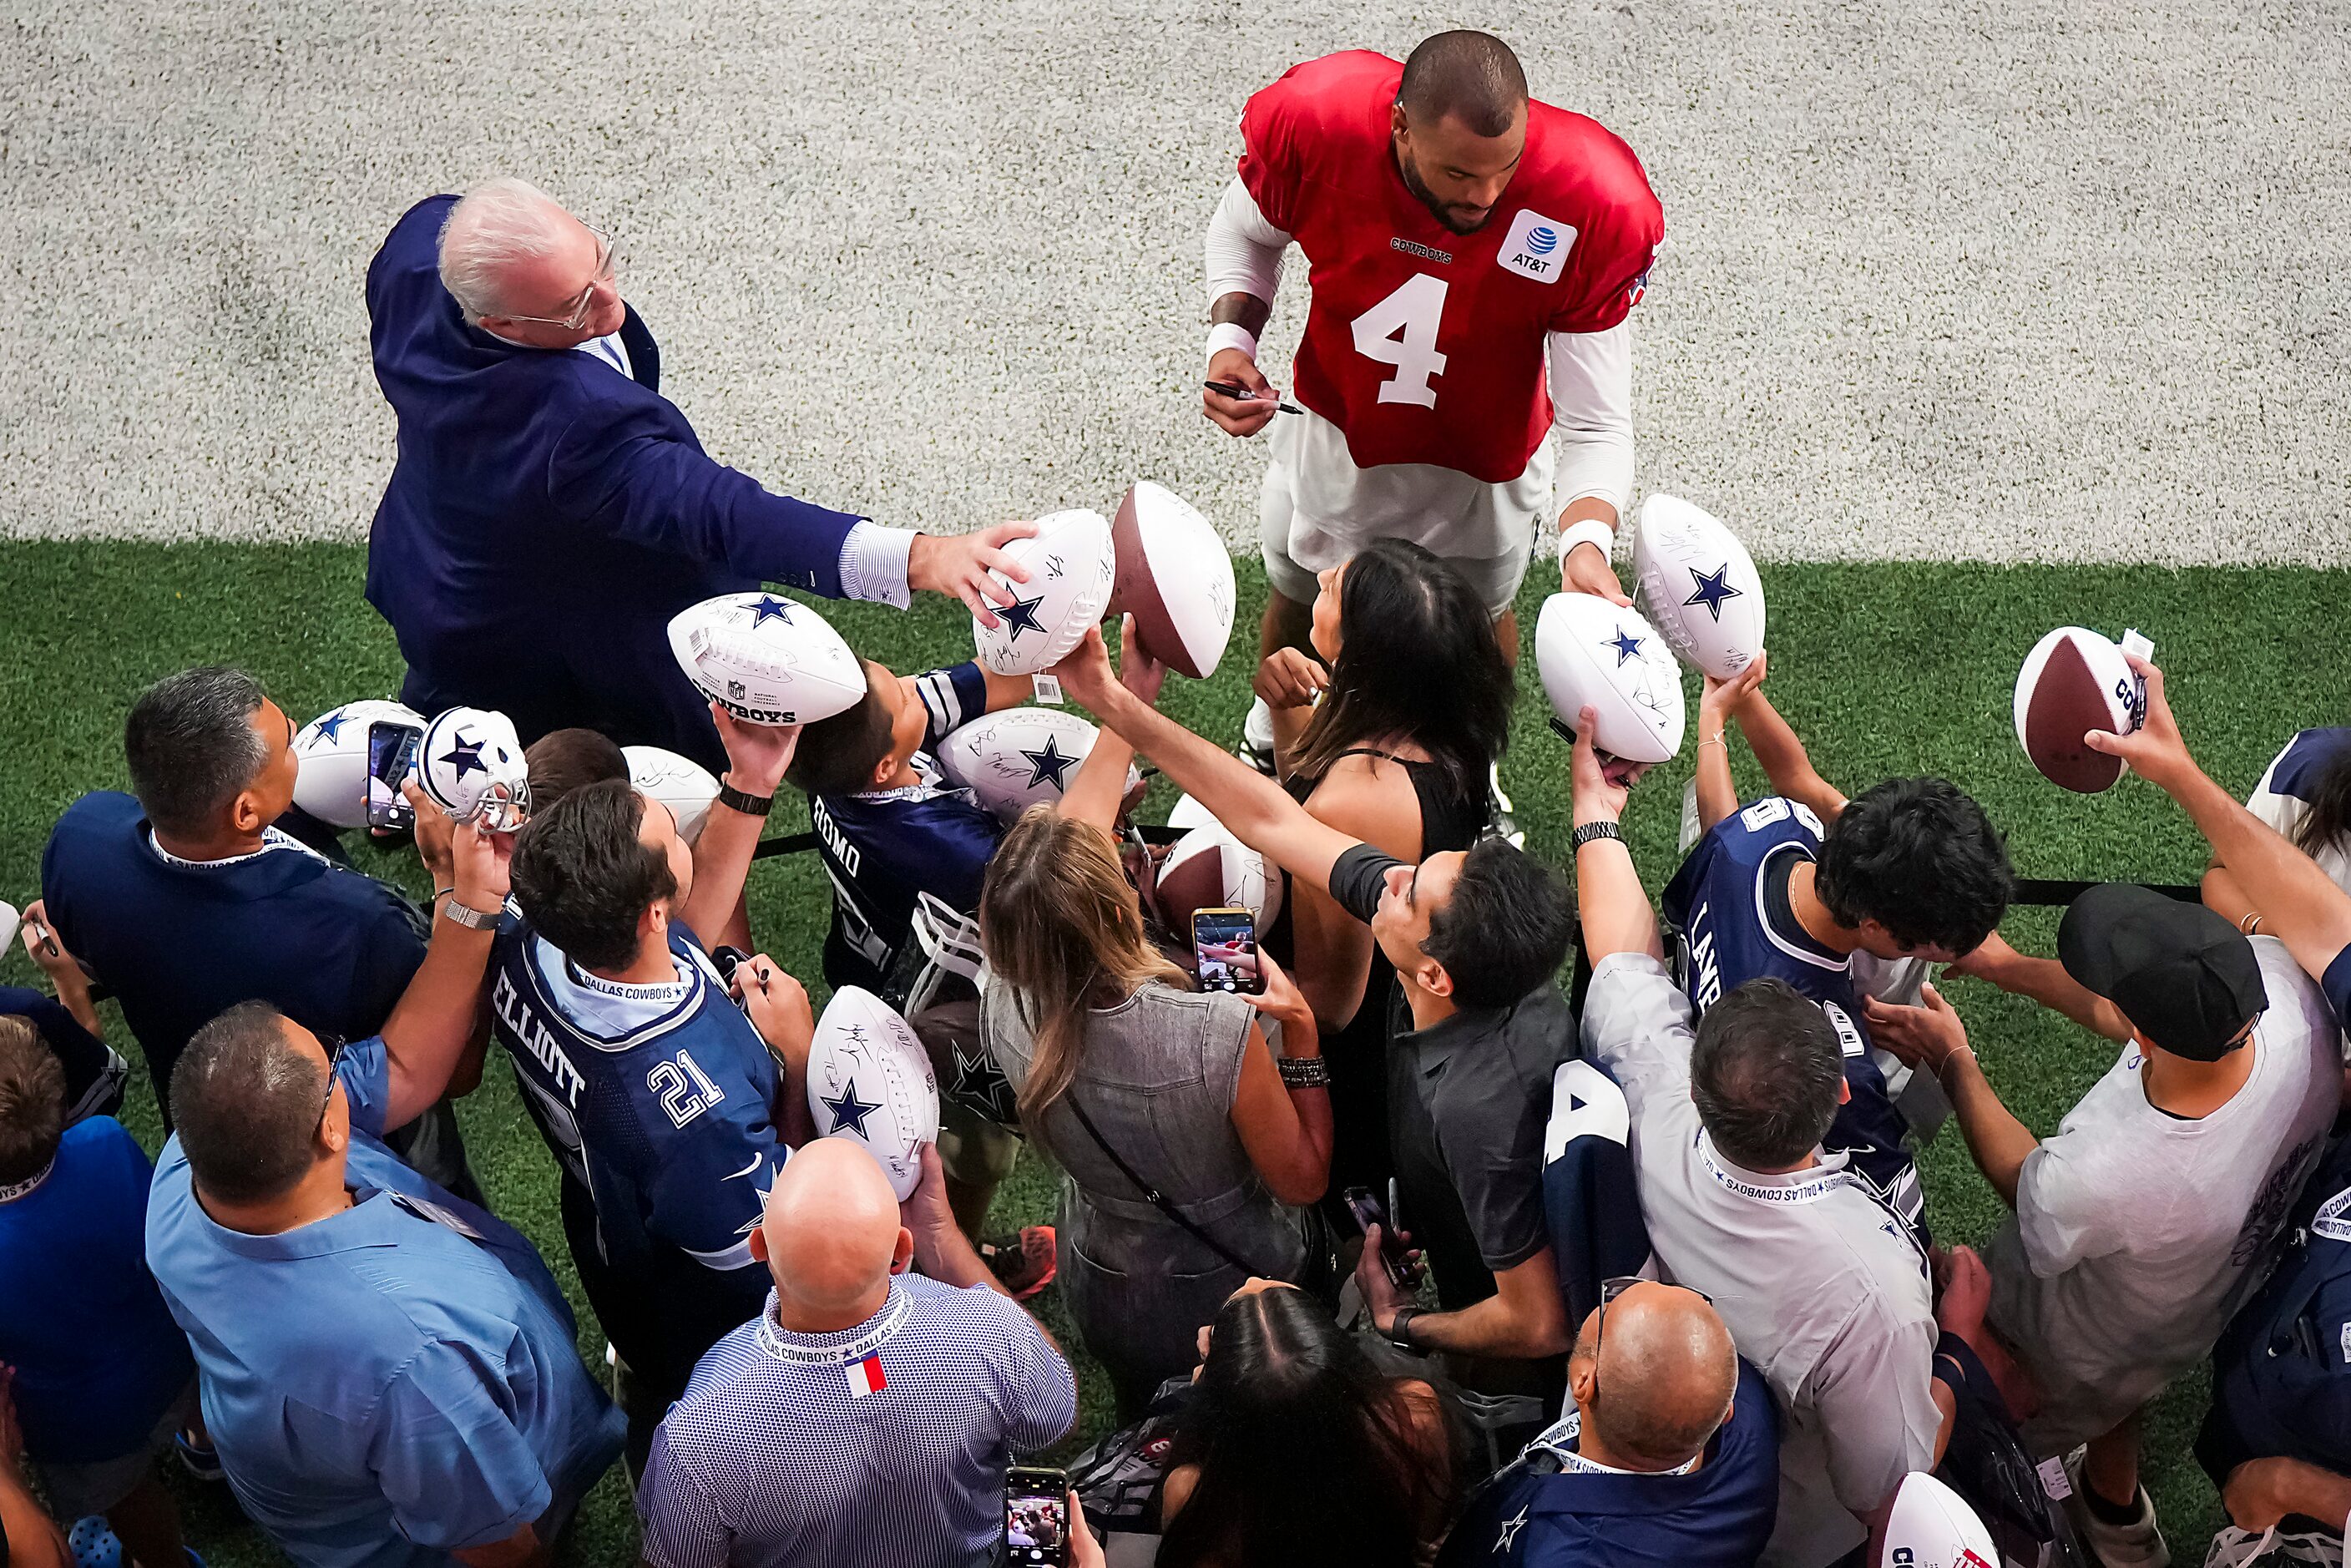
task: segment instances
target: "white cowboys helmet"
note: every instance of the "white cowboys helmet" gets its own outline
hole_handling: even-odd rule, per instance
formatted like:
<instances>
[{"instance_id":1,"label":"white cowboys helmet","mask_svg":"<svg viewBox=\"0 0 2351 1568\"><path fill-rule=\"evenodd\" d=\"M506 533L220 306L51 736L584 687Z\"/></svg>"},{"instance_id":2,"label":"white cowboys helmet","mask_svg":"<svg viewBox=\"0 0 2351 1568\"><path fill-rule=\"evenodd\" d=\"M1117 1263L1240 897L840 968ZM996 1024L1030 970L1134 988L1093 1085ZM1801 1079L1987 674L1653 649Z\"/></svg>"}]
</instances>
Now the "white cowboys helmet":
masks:
<instances>
[{"instance_id":1,"label":"white cowboys helmet","mask_svg":"<svg viewBox=\"0 0 2351 1568\"><path fill-rule=\"evenodd\" d=\"M529 787L524 750L512 722L500 712L459 706L443 713L430 722L419 748L416 776L423 791L454 821L476 822L485 831L512 831L521 827L529 811Z\"/></svg>"}]
</instances>

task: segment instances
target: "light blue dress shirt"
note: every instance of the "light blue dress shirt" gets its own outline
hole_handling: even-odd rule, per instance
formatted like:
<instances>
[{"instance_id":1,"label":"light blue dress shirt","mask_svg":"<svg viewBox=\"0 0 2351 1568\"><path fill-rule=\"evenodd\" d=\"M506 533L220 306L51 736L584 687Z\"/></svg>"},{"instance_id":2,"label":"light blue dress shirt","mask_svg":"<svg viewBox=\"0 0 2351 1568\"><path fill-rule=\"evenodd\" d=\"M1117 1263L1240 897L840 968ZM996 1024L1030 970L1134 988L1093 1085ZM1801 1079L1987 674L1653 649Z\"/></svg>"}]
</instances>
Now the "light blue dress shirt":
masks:
<instances>
[{"instance_id":1,"label":"light blue dress shirt","mask_svg":"<svg viewBox=\"0 0 2351 1568\"><path fill-rule=\"evenodd\" d=\"M277 1236L248 1235L215 1224L193 1194L188 1162L175 1135L159 1159L145 1234L149 1263L197 1359L205 1420L243 1509L294 1562L317 1568L414 1568L448 1563L450 1552L496 1542L549 1516L566 1514L621 1451L625 1422L580 1363L569 1306L528 1239L410 1169L379 1142L388 1090L388 1060L380 1039L352 1044L338 1065L353 1123L345 1178L356 1199L350 1209Z\"/></svg>"}]
</instances>

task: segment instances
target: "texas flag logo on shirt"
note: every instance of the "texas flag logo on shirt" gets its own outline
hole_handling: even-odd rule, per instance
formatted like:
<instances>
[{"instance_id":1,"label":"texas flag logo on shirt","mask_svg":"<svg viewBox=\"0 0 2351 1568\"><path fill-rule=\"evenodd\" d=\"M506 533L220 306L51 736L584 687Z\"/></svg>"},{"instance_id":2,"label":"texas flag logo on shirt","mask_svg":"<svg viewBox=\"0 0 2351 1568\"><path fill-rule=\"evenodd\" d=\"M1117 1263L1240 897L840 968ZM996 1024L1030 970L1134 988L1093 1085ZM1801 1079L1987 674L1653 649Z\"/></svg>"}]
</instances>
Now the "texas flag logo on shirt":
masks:
<instances>
[{"instance_id":1,"label":"texas flag logo on shirt","mask_svg":"<svg viewBox=\"0 0 2351 1568\"><path fill-rule=\"evenodd\" d=\"M878 1354L871 1354L860 1359L845 1363L844 1367L852 1397L861 1397L880 1392L888 1385Z\"/></svg>"}]
</instances>

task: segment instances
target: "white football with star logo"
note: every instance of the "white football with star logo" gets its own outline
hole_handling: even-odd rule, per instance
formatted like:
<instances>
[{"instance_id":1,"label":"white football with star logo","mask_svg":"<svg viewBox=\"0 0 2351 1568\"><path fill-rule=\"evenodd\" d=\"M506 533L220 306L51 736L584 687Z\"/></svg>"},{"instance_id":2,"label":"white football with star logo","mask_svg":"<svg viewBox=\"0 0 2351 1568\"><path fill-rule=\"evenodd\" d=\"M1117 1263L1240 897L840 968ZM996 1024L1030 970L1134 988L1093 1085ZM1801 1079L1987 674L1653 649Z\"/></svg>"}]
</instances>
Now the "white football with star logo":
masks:
<instances>
[{"instance_id":1,"label":"white football with star logo","mask_svg":"<svg viewBox=\"0 0 2351 1568\"><path fill-rule=\"evenodd\" d=\"M866 670L837 632L810 608L778 593L757 591L720 595L686 608L671 620L666 630L673 654L696 689L746 723L782 727L810 723L841 713L863 699L869 688Z\"/></svg>"},{"instance_id":2,"label":"white football with star logo","mask_svg":"<svg viewBox=\"0 0 2351 1568\"><path fill-rule=\"evenodd\" d=\"M991 630L974 616L973 630L978 660L1001 675L1035 674L1061 661L1081 642L1087 630L1100 622L1108 606L1116 575L1116 558L1110 522L1095 510L1060 511L1037 520L1038 534L1005 544L1004 553L1029 571L1029 580L1017 584L994 572L990 577L1013 598L1012 604L994 606L998 625Z\"/></svg>"},{"instance_id":3,"label":"white football with star logo","mask_svg":"<svg viewBox=\"0 0 2351 1568\"><path fill-rule=\"evenodd\" d=\"M914 1030L896 1011L870 992L852 985L836 990L816 1025L808 1063L807 1097L818 1135L848 1139L866 1148L882 1166L901 1202L910 1197L920 1179L920 1145L937 1140L940 1122L939 1095L929 1056Z\"/></svg>"},{"instance_id":4,"label":"white football with star logo","mask_svg":"<svg viewBox=\"0 0 2351 1568\"><path fill-rule=\"evenodd\" d=\"M1634 559L1638 601L1673 653L1707 674L1726 681L1748 666L1764 645L1765 607L1760 579L1748 551L1730 529L1700 507L1673 496L1651 496L1642 507L1635 539Z\"/></svg>"},{"instance_id":5,"label":"white football with star logo","mask_svg":"<svg viewBox=\"0 0 2351 1568\"><path fill-rule=\"evenodd\" d=\"M986 716L951 731L935 747L939 761L952 783L972 790L982 807L1008 824L1034 804L1059 801L1099 734L1095 726L1076 715L1052 708L1022 706ZM1139 773L1130 765L1126 790L1130 795L1141 782Z\"/></svg>"},{"instance_id":6,"label":"white football with star logo","mask_svg":"<svg viewBox=\"0 0 2351 1568\"><path fill-rule=\"evenodd\" d=\"M1656 629L1635 611L1619 608L1597 595L1577 592L1551 595L1541 608L1535 636L1539 675L1560 727L1573 733L1585 706L1596 710L1593 742L1598 750L1625 761L1645 764L1665 761L1677 754L1684 735L1685 713L1679 665Z\"/></svg>"},{"instance_id":7,"label":"white football with star logo","mask_svg":"<svg viewBox=\"0 0 2351 1568\"><path fill-rule=\"evenodd\" d=\"M365 825L370 760L369 729L377 722L423 729L424 716L396 700L364 699L343 704L313 719L298 732L293 745L298 767L294 796L296 805L313 817L340 831Z\"/></svg>"}]
</instances>

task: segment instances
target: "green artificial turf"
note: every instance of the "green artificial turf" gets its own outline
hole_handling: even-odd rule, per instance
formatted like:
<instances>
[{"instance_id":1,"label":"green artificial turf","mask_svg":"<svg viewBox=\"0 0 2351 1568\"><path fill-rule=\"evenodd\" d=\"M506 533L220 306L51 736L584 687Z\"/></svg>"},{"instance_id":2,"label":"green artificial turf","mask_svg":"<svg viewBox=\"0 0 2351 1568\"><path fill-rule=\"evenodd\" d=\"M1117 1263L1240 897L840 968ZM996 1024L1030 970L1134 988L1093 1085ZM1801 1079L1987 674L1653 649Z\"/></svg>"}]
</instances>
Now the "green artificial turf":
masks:
<instances>
[{"instance_id":1,"label":"green artificial turf","mask_svg":"<svg viewBox=\"0 0 2351 1568\"><path fill-rule=\"evenodd\" d=\"M2041 781L2015 745L2010 716L2012 678L2032 642L2056 623L2142 630L2154 639L2190 741L2218 779L2242 791L2294 729L2341 720L2351 657L2327 636L2341 580L2306 570L2007 568L1884 564L1769 566L1771 695L1808 741L1821 773L1850 792L1893 773L1944 773L1978 796L2006 831L2023 875L2189 882L2204 859L2186 820L2139 780L2085 800ZM391 634L361 600L363 552L351 547L155 546L80 542L0 544L0 896L21 904L34 897L47 826L79 792L125 782L119 735L128 703L146 682L193 663L235 662L252 670L298 721L344 700L393 691L402 668ZM1995 1085L2032 1128L2045 1134L2111 1061L2111 1047L1973 982L1951 986ZM555 1172L504 1071L493 1071L461 1112L475 1166L497 1208L536 1238L579 1301L555 1212ZM2193 1560L2218 1516L2214 1495L2187 1452L2205 1393L2200 1375L2159 1401L2148 1427L2147 1475L2179 1554ZM1533 851L1562 864L1569 820L1565 749L1553 735L1528 660L1504 778ZM830 894L812 856L761 862L750 876L753 921L762 945L814 985ZM861 652L904 672L969 656L963 612L931 601L908 615L863 605L827 605L824 612ZM1262 573L1245 560L1236 653L1212 682L1171 681L1165 706L1185 722L1217 738L1236 734L1247 700ZM1946 1240L1981 1241L2001 1209L1949 1132L1923 1155L1933 1224ZM1670 873L1687 753L1639 787L1625 826L1652 891ZM224 1493L174 1479L196 1545L217 1568L277 1560ZM569 1560L602 1564L632 1562L633 1525L617 1469L586 1507ZM998 1199L999 1224L1050 1218L1055 1178L1028 1157ZM2023 950L2051 952L2055 913L2023 909L2006 929ZM1098 1433L1108 1415L1104 1390L1080 1359L1083 1432ZM124 1119L152 1150L159 1128L142 1073ZM424 892L414 863L359 846L360 864ZM1520 599L1521 634L1531 641L1543 572ZM12 951L0 970L11 981L38 983L23 954ZM582 1350L600 1366L603 1344L582 1304ZM1066 1344L1073 1337L1050 1290L1041 1309ZM1734 753L1743 790L1761 784L1745 754ZM787 804L778 830L803 827L804 814ZM1155 784L1154 819L1170 799L1165 781ZM110 1007L110 1035L135 1055Z\"/></svg>"}]
</instances>

